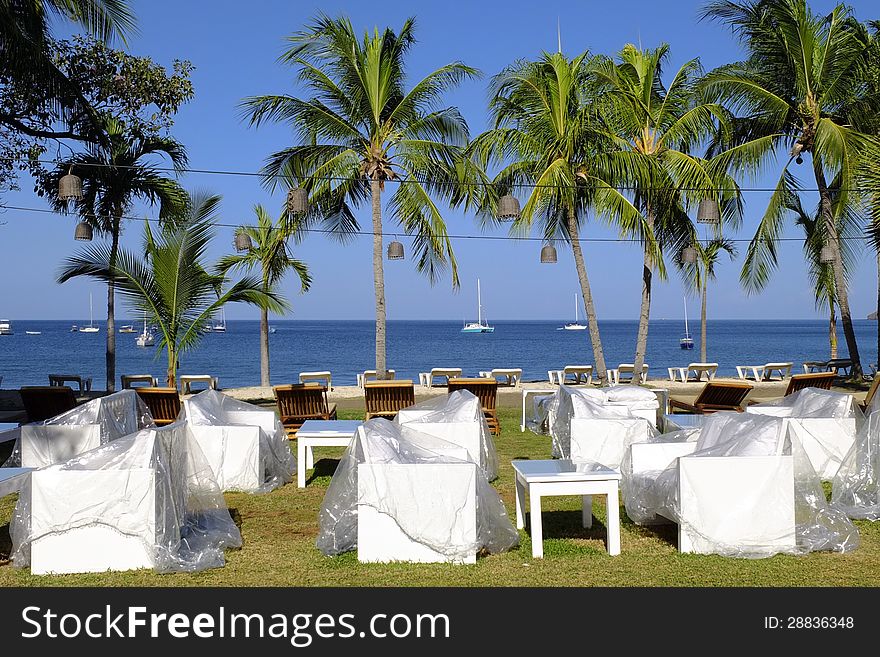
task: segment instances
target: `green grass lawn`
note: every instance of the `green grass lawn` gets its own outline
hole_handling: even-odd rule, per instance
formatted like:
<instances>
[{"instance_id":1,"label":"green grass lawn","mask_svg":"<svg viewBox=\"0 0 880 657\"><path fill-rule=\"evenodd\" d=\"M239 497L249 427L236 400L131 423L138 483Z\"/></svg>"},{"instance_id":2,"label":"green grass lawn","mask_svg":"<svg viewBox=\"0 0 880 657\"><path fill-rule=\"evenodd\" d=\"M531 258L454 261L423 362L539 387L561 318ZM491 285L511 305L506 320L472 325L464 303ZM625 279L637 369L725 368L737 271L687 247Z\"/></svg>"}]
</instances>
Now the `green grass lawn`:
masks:
<instances>
[{"instance_id":1,"label":"green grass lawn","mask_svg":"<svg viewBox=\"0 0 880 657\"><path fill-rule=\"evenodd\" d=\"M240 518L243 548L227 552L226 567L192 574L157 574L151 571L61 576L31 576L27 569L16 569L10 564L0 566L0 586L496 586L880 586L880 523L858 522L862 545L850 554L822 553L755 560L679 554L675 546L676 530L671 526L658 529L640 528L629 521L621 507L621 556L609 557L605 549L605 498L595 498L593 529L581 528L579 497L556 497L544 499L545 559L532 559L529 535L520 531L521 546L509 552L479 559L475 565L414 564L359 564L354 552L336 557L325 557L315 548L318 510L342 449L316 450L316 468L302 491L293 483L266 495L226 494L227 503ZM550 438L519 431L519 410L499 409L503 432L495 439L501 466L497 486L512 520L514 512L514 484L510 462L514 458L550 458ZM8 527L16 497L9 496L0 500L0 556L9 550ZM358 411L340 412L340 419L360 419Z\"/></svg>"}]
</instances>

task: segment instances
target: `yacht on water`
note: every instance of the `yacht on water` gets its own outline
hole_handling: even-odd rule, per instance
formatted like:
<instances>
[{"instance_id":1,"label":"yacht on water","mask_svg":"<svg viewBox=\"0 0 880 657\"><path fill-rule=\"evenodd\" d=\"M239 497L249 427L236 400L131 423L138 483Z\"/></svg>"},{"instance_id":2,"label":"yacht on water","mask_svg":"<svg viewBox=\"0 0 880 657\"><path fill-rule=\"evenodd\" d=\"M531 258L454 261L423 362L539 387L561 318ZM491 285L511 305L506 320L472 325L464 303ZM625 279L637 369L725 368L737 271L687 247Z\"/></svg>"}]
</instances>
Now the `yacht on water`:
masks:
<instances>
[{"instance_id":1,"label":"yacht on water","mask_svg":"<svg viewBox=\"0 0 880 657\"><path fill-rule=\"evenodd\" d=\"M683 350L692 350L694 347L694 342L693 338L689 335L687 316L687 309L686 299L685 297L684 308L685 336L680 339L680 348Z\"/></svg>"},{"instance_id":2,"label":"yacht on water","mask_svg":"<svg viewBox=\"0 0 880 657\"><path fill-rule=\"evenodd\" d=\"M147 323L146 316L145 314L144 319L143 331L136 339L136 345L139 347L143 347L152 346L154 343L154 337L152 333L148 328Z\"/></svg>"},{"instance_id":3,"label":"yacht on water","mask_svg":"<svg viewBox=\"0 0 880 657\"><path fill-rule=\"evenodd\" d=\"M13 333L12 324L10 320L6 319L0 319L0 335L12 335Z\"/></svg>"},{"instance_id":4,"label":"yacht on water","mask_svg":"<svg viewBox=\"0 0 880 657\"><path fill-rule=\"evenodd\" d=\"M568 323L564 325L563 330L578 331L587 329L587 326L579 323L578 318L578 295L576 294L574 295L575 301L575 321L572 323Z\"/></svg>"},{"instance_id":5,"label":"yacht on water","mask_svg":"<svg viewBox=\"0 0 880 657\"><path fill-rule=\"evenodd\" d=\"M221 319L219 322L215 322L211 328L212 332L226 332L225 310L221 306Z\"/></svg>"},{"instance_id":6,"label":"yacht on water","mask_svg":"<svg viewBox=\"0 0 880 657\"><path fill-rule=\"evenodd\" d=\"M94 326L93 323L92 295L90 293L90 317L89 326L85 327L80 327L78 332L89 333L96 333L100 331L99 327Z\"/></svg>"},{"instance_id":7,"label":"yacht on water","mask_svg":"<svg viewBox=\"0 0 880 657\"><path fill-rule=\"evenodd\" d=\"M119 329L119 333L135 333L136 331L133 325L124 325Z\"/></svg>"},{"instance_id":8,"label":"yacht on water","mask_svg":"<svg viewBox=\"0 0 880 657\"><path fill-rule=\"evenodd\" d=\"M482 316L482 311L480 291L480 282L478 278L477 282L478 310L478 318L477 322L466 323L461 330L462 333L489 333L494 332L494 327L484 323Z\"/></svg>"}]
</instances>

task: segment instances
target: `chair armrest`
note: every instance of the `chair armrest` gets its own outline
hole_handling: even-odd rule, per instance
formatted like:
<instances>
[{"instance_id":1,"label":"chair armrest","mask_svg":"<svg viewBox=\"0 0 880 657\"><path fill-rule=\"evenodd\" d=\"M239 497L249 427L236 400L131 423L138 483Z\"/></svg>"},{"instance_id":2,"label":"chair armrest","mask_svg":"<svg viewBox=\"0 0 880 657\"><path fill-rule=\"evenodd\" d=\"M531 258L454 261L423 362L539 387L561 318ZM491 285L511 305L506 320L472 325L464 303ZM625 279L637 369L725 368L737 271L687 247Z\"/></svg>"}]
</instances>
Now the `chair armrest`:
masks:
<instances>
[{"instance_id":1,"label":"chair armrest","mask_svg":"<svg viewBox=\"0 0 880 657\"><path fill-rule=\"evenodd\" d=\"M673 398L669 398L669 406L671 410L676 408L681 409L687 411L691 413L698 414L702 412L699 408L691 404L677 400Z\"/></svg>"}]
</instances>

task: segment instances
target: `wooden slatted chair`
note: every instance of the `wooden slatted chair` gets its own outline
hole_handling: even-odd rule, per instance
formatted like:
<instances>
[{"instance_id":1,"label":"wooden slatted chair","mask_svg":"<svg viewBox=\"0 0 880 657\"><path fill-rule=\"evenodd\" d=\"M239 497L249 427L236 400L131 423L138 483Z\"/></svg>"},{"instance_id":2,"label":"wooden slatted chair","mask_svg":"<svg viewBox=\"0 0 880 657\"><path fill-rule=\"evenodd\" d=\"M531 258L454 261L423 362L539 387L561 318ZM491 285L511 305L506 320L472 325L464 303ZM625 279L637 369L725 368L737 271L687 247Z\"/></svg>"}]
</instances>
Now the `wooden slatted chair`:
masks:
<instances>
[{"instance_id":1,"label":"wooden slatted chair","mask_svg":"<svg viewBox=\"0 0 880 657\"><path fill-rule=\"evenodd\" d=\"M498 435L500 431L500 422L497 415L496 402L498 385L496 379L478 378L449 378L448 392L451 393L457 390L468 390L479 399L490 430L493 435Z\"/></svg>"},{"instance_id":2,"label":"wooden slatted chair","mask_svg":"<svg viewBox=\"0 0 880 657\"><path fill-rule=\"evenodd\" d=\"M812 387L826 390L830 390L834 381L836 376L835 372L832 371L828 372L824 372L801 374L793 375L790 379L785 394L787 396L806 388Z\"/></svg>"},{"instance_id":3,"label":"wooden slatted chair","mask_svg":"<svg viewBox=\"0 0 880 657\"><path fill-rule=\"evenodd\" d=\"M305 383L274 386L273 390L278 410L279 416L289 438L294 438L298 430L306 420L333 420L337 419L336 403L328 403L327 388L321 384L310 382Z\"/></svg>"},{"instance_id":4,"label":"wooden slatted chair","mask_svg":"<svg viewBox=\"0 0 880 657\"><path fill-rule=\"evenodd\" d=\"M165 387L138 387L133 388L148 408L156 426L162 426L170 424L177 420L181 409L180 397L177 388Z\"/></svg>"},{"instance_id":5,"label":"wooden slatted chair","mask_svg":"<svg viewBox=\"0 0 880 657\"><path fill-rule=\"evenodd\" d=\"M393 419L401 409L411 406L415 403L414 385L412 380L378 380L374 381L365 381L364 386L364 393L366 414L364 419L368 420L375 417L383 417L389 419Z\"/></svg>"},{"instance_id":6,"label":"wooden slatted chair","mask_svg":"<svg viewBox=\"0 0 880 657\"><path fill-rule=\"evenodd\" d=\"M28 422L37 422L46 420L73 409L78 405L73 389L68 386L27 386L19 389Z\"/></svg>"},{"instance_id":7,"label":"wooden slatted chair","mask_svg":"<svg viewBox=\"0 0 880 657\"><path fill-rule=\"evenodd\" d=\"M872 405L877 394L878 388L880 385L880 371L874 375L872 383L867 393L864 401L860 405L861 410L866 414L868 413Z\"/></svg>"},{"instance_id":8,"label":"wooden slatted chair","mask_svg":"<svg viewBox=\"0 0 880 657\"><path fill-rule=\"evenodd\" d=\"M692 404L670 396L669 405L671 410L674 414L677 409L686 413L699 414L706 414L718 411L743 411L746 397L753 388L752 384L736 382L713 382L707 383Z\"/></svg>"}]
</instances>

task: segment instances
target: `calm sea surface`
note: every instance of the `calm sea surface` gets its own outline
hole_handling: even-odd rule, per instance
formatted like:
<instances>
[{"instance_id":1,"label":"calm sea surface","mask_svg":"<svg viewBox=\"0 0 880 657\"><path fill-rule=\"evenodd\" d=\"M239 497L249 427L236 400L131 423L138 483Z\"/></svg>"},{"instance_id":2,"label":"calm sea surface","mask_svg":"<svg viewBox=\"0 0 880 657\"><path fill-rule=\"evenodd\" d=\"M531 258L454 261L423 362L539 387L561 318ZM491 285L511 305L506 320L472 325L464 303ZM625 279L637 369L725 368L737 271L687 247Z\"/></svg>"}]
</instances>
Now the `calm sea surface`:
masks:
<instances>
[{"instance_id":1,"label":"calm sea surface","mask_svg":"<svg viewBox=\"0 0 880 657\"><path fill-rule=\"evenodd\" d=\"M435 367L462 367L464 375L476 376L481 369L522 367L524 380L546 380L548 369L558 369L568 364L594 364L588 332L556 330L565 322L497 321L492 334L462 334L457 321L390 321L387 339L388 367L395 369L397 377L418 380L418 372ZM327 321L275 320L276 333L270 335L272 384L296 382L300 371L331 370L335 385L355 385L355 372L374 368L374 323L370 321ZM94 388L104 388L105 327L93 334L69 332L72 322L13 320L14 335L0 337L0 373L3 388L48 384L48 373L69 373L92 377ZM829 356L826 321L709 321L708 328L709 360L720 364L719 375L734 375L737 364L761 364L771 361L793 361L797 372L803 360L826 360ZM226 333L208 333L197 349L181 356L181 374L210 374L219 376L221 388L247 386L259 384L259 321L229 321ZM667 377L666 367L681 366L699 360L699 324L692 327L696 345L694 351L681 351L678 343L684 332L680 320L651 321L647 359L652 377ZM164 352L135 346L136 333L117 335L117 375L147 373L163 378L166 365ZM608 367L633 361L637 321L608 321L599 323ZM864 367L877 362L877 322L857 319L855 324ZM845 340L839 326L840 356L846 356ZM41 335L28 335L25 331L40 331Z\"/></svg>"}]
</instances>

